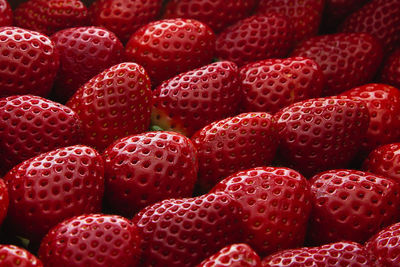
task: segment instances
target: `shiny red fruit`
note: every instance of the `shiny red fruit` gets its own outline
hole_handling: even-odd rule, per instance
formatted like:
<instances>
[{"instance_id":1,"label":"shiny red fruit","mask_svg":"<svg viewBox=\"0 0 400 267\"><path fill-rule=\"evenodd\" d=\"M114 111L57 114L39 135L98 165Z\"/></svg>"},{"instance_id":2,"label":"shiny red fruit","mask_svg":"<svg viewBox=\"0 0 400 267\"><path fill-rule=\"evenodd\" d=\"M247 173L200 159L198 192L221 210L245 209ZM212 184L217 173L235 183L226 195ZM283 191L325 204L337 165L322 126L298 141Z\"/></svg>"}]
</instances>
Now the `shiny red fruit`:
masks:
<instances>
[{"instance_id":1,"label":"shiny red fruit","mask_svg":"<svg viewBox=\"0 0 400 267\"><path fill-rule=\"evenodd\" d=\"M0 245L0 266L5 267L43 267L43 263L34 255L22 248L12 245Z\"/></svg>"},{"instance_id":2,"label":"shiny red fruit","mask_svg":"<svg viewBox=\"0 0 400 267\"><path fill-rule=\"evenodd\" d=\"M13 23L13 12L10 5L7 1L8 0L0 0L0 27L5 26L11 26Z\"/></svg>"},{"instance_id":3,"label":"shiny red fruit","mask_svg":"<svg viewBox=\"0 0 400 267\"><path fill-rule=\"evenodd\" d=\"M398 49L390 55L384 64L381 73L380 80L382 83L391 85L397 88L400 88L400 49Z\"/></svg>"}]
</instances>

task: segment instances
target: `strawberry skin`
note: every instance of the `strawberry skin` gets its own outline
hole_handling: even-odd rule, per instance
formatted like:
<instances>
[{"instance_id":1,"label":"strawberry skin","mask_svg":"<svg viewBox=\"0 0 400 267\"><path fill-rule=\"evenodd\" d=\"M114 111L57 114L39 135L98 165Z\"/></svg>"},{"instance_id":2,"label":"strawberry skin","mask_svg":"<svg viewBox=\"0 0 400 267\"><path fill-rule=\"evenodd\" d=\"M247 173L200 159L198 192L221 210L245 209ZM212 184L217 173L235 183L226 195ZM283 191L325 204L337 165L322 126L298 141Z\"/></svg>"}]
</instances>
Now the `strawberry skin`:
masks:
<instances>
[{"instance_id":1,"label":"strawberry skin","mask_svg":"<svg viewBox=\"0 0 400 267\"><path fill-rule=\"evenodd\" d=\"M310 38L300 44L291 54L291 56L298 56L307 57L313 59L321 68L325 77L326 85L323 91L323 96L335 95L359 85L364 84L373 78L382 60L382 47L378 40L369 34L361 33L339 33L341 34L323 35Z\"/></svg>"},{"instance_id":2,"label":"strawberry skin","mask_svg":"<svg viewBox=\"0 0 400 267\"><path fill-rule=\"evenodd\" d=\"M105 171L106 187L105 196L109 205L113 210L121 213L128 217L132 216L139 211L149 205L162 200L170 198L190 197L193 193L194 185L196 181L198 168L197 163L197 153L191 140L179 134L171 132L148 132L143 134L130 136L117 141L103 152L103 156L105 163Z\"/></svg>"},{"instance_id":3,"label":"strawberry skin","mask_svg":"<svg viewBox=\"0 0 400 267\"><path fill-rule=\"evenodd\" d=\"M141 133L147 130L150 124L151 106L151 101L152 93L150 88L151 84L150 80L144 68L135 63L122 63L105 70L91 79L75 93L66 105L76 112L82 122L82 129L83 135L82 142L95 148L101 151L118 139L128 135Z\"/></svg>"},{"instance_id":4,"label":"strawberry skin","mask_svg":"<svg viewBox=\"0 0 400 267\"><path fill-rule=\"evenodd\" d=\"M199 21L190 19L166 19L147 24L133 34L126 46L126 55L128 59L136 62L144 67L149 74L152 81L153 86L157 86L163 81L168 79L178 74L204 65L210 63L214 55L215 36L211 28Z\"/></svg>"},{"instance_id":5,"label":"strawberry skin","mask_svg":"<svg viewBox=\"0 0 400 267\"><path fill-rule=\"evenodd\" d=\"M11 26L13 23L13 12L11 8L11 7L7 1L8 0L0 0L0 27L5 26Z\"/></svg>"},{"instance_id":6,"label":"strawberry skin","mask_svg":"<svg viewBox=\"0 0 400 267\"><path fill-rule=\"evenodd\" d=\"M29 239L33 242L38 242L47 233L49 229L65 219L77 215L100 211L101 207L104 188L104 168L102 158L94 149L84 146L76 145L48 152L25 161L13 168L4 178L9 191L10 204L7 216L7 223L16 234Z\"/></svg>"},{"instance_id":7,"label":"strawberry skin","mask_svg":"<svg viewBox=\"0 0 400 267\"><path fill-rule=\"evenodd\" d=\"M6 217L8 209L9 203L9 196L7 187L3 179L0 179L0 226Z\"/></svg>"},{"instance_id":8,"label":"strawberry skin","mask_svg":"<svg viewBox=\"0 0 400 267\"><path fill-rule=\"evenodd\" d=\"M12 245L0 245L0 266L5 267L11 267L15 266L22 267L43 267L43 263L32 254L26 250L22 248Z\"/></svg>"},{"instance_id":9,"label":"strawberry skin","mask_svg":"<svg viewBox=\"0 0 400 267\"><path fill-rule=\"evenodd\" d=\"M341 170L332 170L315 175L310 181L311 185L313 209L312 210L309 223L309 234L308 236L313 243L320 244L345 240L363 243L381 229L399 220L400 213L398 208L400 204L399 184L389 178L375 174L360 171L339 169Z\"/></svg>"},{"instance_id":10,"label":"strawberry skin","mask_svg":"<svg viewBox=\"0 0 400 267\"><path fill-rule=\"evenodd\" d=\"M380 80L382 83L391 85L397 88L400 88L400 49L398 49L390 55L386 61L383 68L380 78Z\"/></svg>"},{"instance_id":11,"label":"strawberry skin","mask_svg":"<svg viewBox=\"0 0 400 267\"><path fill-rule=\"evenodd\" d=\"M25 95L19 96L12 96L0 99L0 151L2 151L2 160L0 164L0 173L10 170L12 167L25 160L40 154L60 147L74 145L79 142L81 130L81 124L78 116L74 111L67 107L49 100L37 96Z\"/></svg>"},{"instance_id":12,"label":"strawberry skin","mask_svg":"<svg viewBox=\"0 0 400 267\"><path fill-rule=\"evenodd\" d=\"M73 217L62 222L50 230L50 231L42 241L39 251L39 256L46 267L74 266L75 267L82 266L99 267L108 266L131 267L137 266L140 252L140 247L141 240L138 229L132 222L125 218L114 215L89 214L80 216Z\"/></svg>"},{"instance_id":13,"label":"strawberry skin","mask_svg":"<svg viewBox=\"0 0 400 267\"><path fill-rule=\"evenodd\" d=\"M325 0L325 11L323 17L323 25L335 30L343 21L346 17L359 9L366 3L371 0Z\"/></svg>"},{"instance_id":14,"label":"strawberry skin","mask_svg":"<svg viewBox=\"0 0 400 267\"><path fill-rule=\"evenodd\" d=\"M170 130L179 132L187 136L192 136L196 131L213 122L236 114L241 97L241 90L238 78L238 68L233 62L223 61L211 64L179 75L161 84L153 93L152 124L159 126L165 130Z\"/></svg>"},{"instance_id":15,"label":"strawberry skin","mask_svg":"<svg viewBox=\"0 0 400 267\"><path fill-rule=\"evenodd\" d=\"M40 33L15 27L0 27L0 97L21 94L31 94L43 96L47 96L53 85L59 66L59 58L54 43L47 37Z\"/></svg>"},{"instance_id":16,"label":"strawberry skin","mask_svg":"<svg viewBox=\"0 0 400 267\"><path fill-rule=\"evenodd\" d=\"M245 97L242 99L242 103L241 109L245 112L255 111L275 113L282 108L299 101L320 96L324 85L324 76L319 66L311 59L300 57L283 59L269 59L253 63L243 66L240 70L240 80L242 84L242 89Z\"/></svg>"},{"instance_id":17,"label":"strawberry skin","mask_svg":"<svg viewBox=\"0 0 400 267\"><path fill-rule=\"evenodd\" d=\"M216 44L216 53L217 57L223 60L228 60L234 62L239 66L252 62L269 58L274 58L285 57L288 53L291 47L292 35L292 29L287 17L274 13L270 13L262 15L258 15L246 18L227 28L217 37Z\"/></svg>"}]
</instances>

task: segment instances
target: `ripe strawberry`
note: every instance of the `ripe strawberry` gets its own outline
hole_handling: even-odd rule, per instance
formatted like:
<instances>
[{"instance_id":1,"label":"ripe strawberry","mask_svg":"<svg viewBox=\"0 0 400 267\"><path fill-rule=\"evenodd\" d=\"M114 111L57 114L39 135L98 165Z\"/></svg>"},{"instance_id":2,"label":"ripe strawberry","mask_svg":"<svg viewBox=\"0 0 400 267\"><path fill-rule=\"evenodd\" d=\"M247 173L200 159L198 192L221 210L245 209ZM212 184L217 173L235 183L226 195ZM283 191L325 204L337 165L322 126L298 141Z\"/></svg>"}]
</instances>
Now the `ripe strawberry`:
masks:
<instances>
[{"instance_id":1,"label":"ripe strawberry","mask_svg":"<svg viewBox=\"0 0 400 267\"><path fill-rule=\"evenodd\" d=\"M194 185L196 181L198 168L197 163L197 153L191 140L179 134L171 132L149 132L143 134L122 138L109 147L104 153L106 186L105 196L109 205L113 210L121 213L129 217L149 205L162 200L170 198L190 197L193 193Z\"/></svg>"},{"instance_id":2,"label":"ripe strawberry","mask_svg":"<svg viewBox=\"0 0 400 267\"><path fill-rule=\"evenodd\" d=\"M367 84L353 89L343 93L342 95L350 97L354 99L361 100L365 103L369 111L370 117L370 124L366 136L362 141L361 154L365 154L365 156L378 146L398 141L399 140L400 134L400 93L398 89L388 85L382 84Z\"/></svg>"},{"instance_id":3,"label":"ripe strawberry","mask_svg":"<svg viewBox=\"0 0 400 267\"><path fill-rule=\"evenodd\" d=\"M380 78L381 82L387 84L391 85L395 87L400 88L400 49L398 49L389 56L384 65Z\"/></svg>"},{"instance_id":4,"label":"ripe strawberry","mask_svg":"<svg viewBox=\"0 0 400 267\"><path fill-rule=\"evenodd\" d=\"M5 96L21 94L31 94L43 96L47 96L51 89L59 67L59 58L53 42L46 36L37 32L27 30L15 27L0 27L0 97Z\"/></svg>"},{"instance_id":5,"label":"ripe strawberry","mask_svg":"<svg viewBox=\"0 0 400 267\"><path fill-rule=\"evenodd\" d=\"M324 85L324 76L319 66L311 59L299 57L294 58L280 59L269 59L253 63L243 66L240 70L240 78L242 85L242 89L245 96L242 101L242 110L247 112L254 111L261 111L275 113L280 109L293 103L303 100L320 96Z\"/></svg>"},{"instance_id":6,"label":"ripe strawberry","mask_svg":"<svg viewBox=\"0 0 400 267\"><path fill-rule=\"evenodd\" d=\"M7 1L8 0L0 0L0 27L5 26L11 26L13 23L13 12L11 8L11 7Z\"/></svg>"},{"instance_id":7,"label":"ripe strawberry","mask_svg":"<svg viewBox=\"0 0 400 267\"><path fill-rule=\"evenodd\" d=\"M291 56L299 56L308 57L316 61L322 69L326 81L326 85L323 91L324 96L335 95L367 82L373 78L382 60L382 48L377 39L368 34L360 33L344 33L339 34L325 35L310 38L302 43L292 52Z\"/></svg>"},{"instance_id":8,"label":"ripe strawberry","mask_svg":"<svg viewBox=\"0 0 400 267\"><path fill-rule=\"evenodd\" d=\"M238 244L233 244L225 247L215 254L208 258L202 261L197 267L261 267L261 261L259 257L253 249L246 244L242 243Z\"/></svg>"},{"instance_id":9,"label":"ripe strawberry","mask_svg":"<svg viewBox=\"0 0 400 267\"><path fill-rule=\"evenodd\" d=\"M309 224L309 237L312 242L320 244L345 240L353 241L362 243L384 227L398 221L400 213L398 208L400 204L399 185L394 180L378 175L361 171L349 170L331 170L316 175L310 180L311 184L312 198L313 208L311 214Z\"/></svg>"},{"instance_id":10,"label":"ripe strawberry","mask_svg":"<svg viewBox=\"0 0 400 267\"><path fill-rule=\"evenodd\" d=\"M310 186L306 178L297 172L287 168L275 167L259 167L236 173L224 179L213 188L211 192L226 192L234 196L241 207L241 226L244 236L244 242L248 244L261 255L267 255L279 250L301 246L304 242L307 224L311 207L311 197Z\"/></svg>"},{"instance_id":11,"label":"ripe strawberry","mask_svg":"<svg viewBox=\"0 0 400 267\"><path fill-rule=\"evenodd\" d=\"M22 248L12 245L0 245L0 266L5 267L11 267L15 266L22 267L43 267L43 263L32 254L26 250Z\"/></svg>"},{"instance_id":12,"label":"ripe strawberry","mask_svg":"<svg viewBox=\"0 0 400 267\"><path fill-rule=\"evenodd\" d=\"M198 130L210 123L236 114L238 109L241 96L241 90L238 78L238 67L232 62L223 61L214 63L179 75L161 84L153 93L152 125L157 125L166 130L171 130L179 132L187 136L191 136Z\"/></svg>"},{"instance_id":13,"label":"ripe strawberry","mask_svg":"<svg viewBox=\"0 0 400 267\"><path fill-rule=\"evenodd\" d=\"M162 0L152 0L148 1L138 0L108 0L104 1L100 1L93 14L92 21L94 25L102 26L115 33L120 40L125 43L128 41L132 34L142 26L156 19L160 12Z\"/></svg>"},{"instance_id":14,"label":"ripe strawberry","mask_svg":"<svg viewBox=\"0 0 400 267\"><path fill-rule=\"evenodd\" d=\"M94 19L101 10L102 5L109 0L88 0L90 3L90 5L88 9L88 17L91 25L95 24L94 23Z\"/></svg>"},{"instance_id":15,"label":"ripe strawberry","mask_svg":"<svg viewBox=\"0 0 400 267\"><path fill-rule=\"evenodd\" d=\"M281 143L280 150L281 159L290 167L295 169L307 177L328 169L347 167L358 151L362 139L365 135L367 131L369 123L369 114L366 105L361 101L344 98L334 97L324 98L311 99L296 103L283 109L274 116L276 120Z\"/></svg>"},{"instance_id":16,"label":"ripe strawberry","mask_svg":"<svg viewBox=\"0 0 400 267\"><path fill-rule=\"evenodd\" d=\"M198 182L201 191L207 191L224 178L231 174L243 170L260 166L268 166L274 158L278 143L278 138L276 130L276 125L271 115L259 112L261 113L244 113L237 116L224 119L208 125L199 131L191 138L198 152L199 170Z\"/></svg>"},{"instance_id":17,"label":"ripe strawberry","mask_svg":"<svg viewBox=\"0 0 400 267\"><path fill-rule=\"evenodd\" d=\"M249 16L255 6L256 0L185 0L173 0L168 2L166 6L165 17L168 18L192 18L203 22L212 28L215 32L219 32L228 26L236 22Z\"/></svg>"},{"instance_id":18,"label":"ripe strawberry","mask_svg":"<svg viewBox=\"0 0 400 267\"><path fill-rule=\"evenodd\" d=\"M260 1L258 9L258 13L263 14L274 12L281 14L288 17L293 28L293 39L295 42L299 42L309 37L316 35L318 32L324 6L324 0L306 0L302 1L294 0L270 0L266 1Z\"/></svg>"},{"instance_id":19,"label":"ripe strawberry","mask_svg":"<svg viewBox=\"0 0 400 267\"><path fill-rule=\"evenodd\" d=\"M15 167L4 177L9 193L10 203L6 221L18 235L28 238L33 242L37 242L54 226L66 218L81 214L100 211L104 187L104 166L100 155L92 148L77 145L51 151L25 161Z\"/></svg>"},{"instance_id":20,"label":"ripe strawberry","mask_svg":"<svg viewBox=\"0 0 400 267\"><path fill-rule=\"evenodd\" d=\"M138 232L138 228L132 222L125 218L114 215L90 214L88 215L76 216L62 222L53 228L42 241L39 251L39 256L46 267L75 266L82 266L99 267L108 266L131 267L137 266L140 250L140 245L141 239Z\"/></svg>"},{"instance_id":21,"label":"ripe strawberry","mask_svg":"<svg viewBox=\"0 0 400 267\"><path fill-rule=\"evenodd\" d=\"M61 65L57 78L54 93L58 100L64 102L70 98L75 92L79 88L97 74L110 67L123 61L124 55L124 48L122 44L113 33L101 28L95 27L78 27L76 28L71 28L60 31L54 34L52 38L60 55Z\"/></svg>"},{"instance_id":22,"label":"ripe strawberry","mask_svg":"<svg viewBox=\"0 0 400 267\"><path fill-rule=\"evenodd\" d=\"M235 62L239 66L262 59L285 57L288 53L291 47L292 35L292 31L291 26L287 18L281 15L273 13L267 13L269 14L253 16L242 20L227 28L217 37L216 44L216 54L218 58Z\"/></svg>"},{"instance_id":23,"label":"ripe strawberry","mask_svg":"<svg viewBox=\"0 0 400 267\"><path fill-rule=\"evenodd\" d=\"M330 267L339 266L364 267L373 267L372 263L369 259L369 255L365 250L362 245L354 242L344 241L340 242L323 245L319 247L306 247L281 251L267 257L262 260L262 267L276 267L280 266L295 267L304 266L313 267L332 266Z\"/></svg>"},{"instance_id":24,"label":"ripe strawberry","mask_svg":"<svg viewBox=\"0 0 400 267\"><path fill-rule=\"evenodd\" d=\"M122 63L105 70L90 80L76 92L66 105L76 112L82 122L83 134L83 138L82 143L89 145L101 151L118 139L128 135L141 133L147 130L150 124L151 104L152 93L150 80L144 68L135 63Z\"/></svg>"},{"instance_id":25,"label":"ripe strawberry","mask_svg":"<svg viewBox=\"0 0 400 267\"><path fill-rule=\"evenodd\" d=\"M370 0L325 0L325 11L323 17L323 21L322 25L327 26L330 28L335 30L343 21L347 16L361 8L362 6Z\"/></svg>"},{"instance_id":26,"label":"ripe strawberry","mask_svg":"<svg viewBox=\"0 0 400 267\"><path fill-rule=\"evenodd\" d=\"M86 25L88 18L88 11L84 4L79 0L29 0L20 5L15 9L14 16L15 23L19 27L37 31L49 36L58 31L67 28Z\"/></svg>"},{"instance_id":27,"label":"ripe strawberry","mask_svg":"<svg viewBox=\"0 0 400 267\"><path fill-rule=\"evenodd\" d=\"M8 209L9 203L9 196L7 187L5 184L3 179L0 179L0 225L1 225L6 217Z\"/></svg>"},{"instance_id":28,"label":"ripe strawberry","mask_svg":"<svg viewBox=\"0 0 400 267\"><path fill-rule=\"evenodd\" d=\"M209 27L201 22L189 19L167 19L149 23L141 28L133 34L126 46L126 52L127 58L140 64L146 69L150 76L153 86L157 86L163 81L168 79L178 74L201 66L210 63L214 55L215 35Z\"/></svg>"},{"instance_id":29,"label":"ripe strawberry","mask_svg":"<svg viewBox=\"0 0 400 267\"><path fill-rule=\"evenodd\" d=\"M80 128L81 125L77 114L69 108L60 104L54 102L37 96L25 95L20 96L12 96L5 98L0 98L0 150L2 153L2 159L0 163L0 173L7 171L17 164L25 160L40 154L57 148L76 144L79 142Z\"/></svg>"}]
</instances>

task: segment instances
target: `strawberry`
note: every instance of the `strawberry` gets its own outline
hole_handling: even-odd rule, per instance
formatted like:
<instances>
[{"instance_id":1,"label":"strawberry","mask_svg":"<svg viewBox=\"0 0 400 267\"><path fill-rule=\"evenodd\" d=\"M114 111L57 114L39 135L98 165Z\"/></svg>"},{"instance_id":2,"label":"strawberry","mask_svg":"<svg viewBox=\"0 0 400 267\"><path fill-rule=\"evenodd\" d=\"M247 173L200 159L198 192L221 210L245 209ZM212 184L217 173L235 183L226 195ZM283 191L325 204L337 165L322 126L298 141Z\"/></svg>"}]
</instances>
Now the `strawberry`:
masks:
<instances>
[{"instance_id":1,"label":"strawberry","mask_svg":"<svg viewBox=\"0 0 400 267\"><path fill-rule=\"evenodd\" d=\"M323 16L323 20L324 20L322 24L330 28L335 29L340 25L347 16L361 8L362 6L370 0L325 0L325 11Z\"/></svg>"},{"instance_id":2,"label":"strawberry","mask_svg":"<svg viewBox=\"0 0 400 267\"><path fill-rule=\"evenodd\" d=\"M32 254L26 250L22 248L12 245L0 245L0 266L5 267L11 267L15 266L24 267L43 267L43 263Z\"/></svg>"},{"instance_id":3,"label":"strawberry","mask_svg":"<svg viewBox=\"0 0 400 267\"><path fill-rule=\"evenodd\" d=\"M27 30L15 27L0 27L0 97L21 94L33 94L43 96L47 96L51 89L59 67L59 58L53 42L46 36L37 32Z\"/></svg>"},{"instance_id":4,"label":"strawberry","mask_svg":"<svg viewBox=\"0 0 400 267\"><path fill-rule=\"evenodd\" d=\"M68 106L78 114L83 126L83 143L91 146L101 151L118 139L128 135L141 133L148 129L150 122L152 92L150 80L144 68L135 63L122 63L105 70L91 79L75 93L66 105Z\"/></svg>"},{"instance_id":5,"label":"strawberry","mask_svg":"<svg viewBox=\"0 0 400 267\"><path fill-rule=\"evenodd\" d=\"M232 61L241 66L254 61L270 58L274 58L285 57L288 53L291 47L292 35L292 31L290 23L286 17L273 13L269 13L264 15L259 15L246 18L227 28L217 37L216 44L216 54L218 58Z\"/></svg>"},{"instance_id":6,"label":"strawberry","mask_svg":"<svg viewBox=\"0 0 400 267\"><path fill-rule=\"evenodd\" d=\"M109 0L88 0L90 1L90 5L88 9L88 17L91 25L95 24L94 23L94 20L97 15L101 10L102 5Z\"/></svg>"},{"instance_id":7,"label":"strawberry","mask_svg":"<svg viewBox=\"0 0 400 267\"><path fill-rule=\"evenodd\" d=\"M71 28L59 31L52 36L52 39L56 45L56 47L60 54L61 63L60 70L58 74L54 93L56 98L60 101L64 102L70 98L75 92L80 87L97 74L110 67L123 61L124 55L124 48L122 44L113 33L104 29L96 27L78 27L76 28Z\"/></svg>"},{"instance_id":8,"label":"strawberry","mask_svg":"<svg viewBox=\"0 0 400 267\"><path fill-rule=\"evenodd\" d=\"M241 95L241 90L238 78L238 67L232 62L223 61L214 63L179 75L163 83L153 92L152 124L160 127L166 130L171 130L176 131L188 136L192 136L196 131L213 122L236 114L238 109Z\"/></svg>"},{"instance_id":9,"label":"strawberry","mask_svg":"<svg viewBox=\"0 0 400 267\"><path fill-rule=\"evenodd\" d=\"M7 187L3 179L0 179L0 226L6 217L8 209L9 203L9 196Z\"/></svg>"},{"instance_id":10,"label":"strawberry","mask_svg":"<svg viewBox=\"0 0 400 267\"><path fill-rule=\"evenodd\" d=\"M314 267L330 266L331 267L337 266L366 267L373 267L372 263L369 259L369 255L365 250L362 245L354 242L344 241L324 245L317 247L306 247L281 251L274 254L270 255L262 260L262 267L276 267L280 266L295 267L303 266Z\"/></svg>"},{"instance_id":11,"label":"strawberry","mask_svg":"<svg viewBox=\"0 0 400 267\"><path fill-rule=\"evenodd\" d=\"M382 84L367 84L353 89L343 93L342 95L350 97L354 99L361 100L365 103L369 111L370 117L370 124L366 135L362 141L361 154L365 154L365 156L378 146L394 142L400 139L400 93L398 89L388 85Z\"/></svg>"},{"instance_id":12,"label":"strawberry","mask_svg":"<svg viewBox=\"0 0 400 267\"><path fill-rule=\"evenodd\" d=\"M243 170L260 166L266 166L270 164L274 158L278 143L278 138L276 130L276 125L271 115L259 112L261 113L244 113L237 116L224 119L213 123L206 126L200 130L191 138L198 152L199 170L198 182L201 191L207 191L224 178L231 174Z\"/></svg>"},{"instance_id":13,"label":"strawberry","mask_svg":"<svg viewBox=\"0 0 400 267\"><path fill-rule=\"evenodd\" d=\"M353 241L363 243L382 228L399 220L400 212L398 208L400 204L399 185L394 180L378 175L361 171L340 169L327 171L316 175L310 180L311 184L312 198L313 207L310 218L309 233L310 240L314 243L321 244L345 240Z\"/></svg>"},{"instance_id":14,"label":"strawberry","mask_svg":"<svg viewBox=\"0 0 400 267\"><path fill-rule=\"evenodd\" d=\"M326 81L326 85L323 91L324 96L335 95L367 82L373 78L382 60L382 47L377 39L368 34L360 33L340 33L342 34L323 35L310 38L302 43L292 52L291 56L299 56L308 57L316 61L322 69Z\"/></svg>"},{"instance_id":15,"label":"strawberry","mask_svg":"<svg viewBox=\"0 0 400 267\"><path fill-rule=\"evenodd\" d=\"M310 186L306 178L297 172L287 168L277 167L259 167L236 173L224 179L213 188L211 192L226 192L234 196L237 201L241 206L240 214L241 220L241 226L244 236L244 241L248 244L261 255L266 255L282 249L297 247L303 244L306 232L307 223L311 207L311 197Z\"/></svg>"},{"instance_id":16,"label":"strawberry","mask_svg":"<svg viewBox=\"0 0 400 267\"><path fill-rule=\"evenodd\" d=\"M253 249L246 244L242 243L237 244L233 244L225 247L219 251L215 254L201 262L197 267L261 267L261 261L259 257Z\"/></svg>"},{"instance_id":17,"label":"strawberry","mask_svg":"<svg viewBox=\"0 0 400 267\"><path fill-rule=\"evenodd\" d=\"M19 163L25 160L51 150L61 147L77 144L80 138L81 125L78 115L68 107L37 96L25 95L20 96L12 96L5 98L0 98L0 149L2 152L2 159L0 165L0 173L7 171Z\"/></svg>"},{"instance_id":18,"label":"strawberry","mask_svg":"<svg viewBox=\"0 0 400 267\"><path fill-rule=\"evenodd\" d=\"M295 169L307 177L309 177L321 171L336 168L346 167L355 156L361 143L361 139L365 136L369 123L369 115L367 107L363 102L345 98L333 97L328 98L323 98L311 99L295 103L283 109L275 115L279 135L281 140L280 153L281 159L286 165Z\"/></svg>"},{"instance_id":19,"label":"strawberry","mask_svg":"<svg viewBox=\"0 0 400 267\"><path fill-rule=\"evenodd\" d=\"M183 266L194 266L229 244L236 243L240 236L238 221L237 222L239 205L235 201L229 194L223 193L217 193L215 194L209 194L193 198L179 199L171 199L163 201L147 207L134 217L133 221L137 224L140 234L143 239L142 246L142 266Z\"/></svg>"},{"instance_id":20,"label":"strawberry","mask_svg":"<svg viewBox=\"0 0 400 267\"><path fill-rule=\"evenodd\" d=\"M240 78L242 85L242 89L245 97L242 100L242 110L246 112L255 111L262 111L275 113L280 109L293 103L303 100L320 96L324 85L324 76L319 66L311 59L300 57L283 59L269 59L253 63L243 66L240 70Z\"/></svg>"},{"instance_id":21,"label":"strawberry","mask_svg":"<svg viewBox=\"0 0 400 267\"><path fill-rule=\"evenodd\" d=\"M28 0L28 1L20 5L15 9L14 16L15 23L19 27L28 29L40 32L46 35L51 35L56 32L63 29L73 27L82 26L87 23L88 15L88 11L84 4L79 0Z\"/></svg>"},{"instance_id":22,"label":"strawberry","mask_svg":"<svg viewBox=\"0 0 400 267\"><path fill-rule=\"evenodd\" d=\"M212 28L215 32L219 32L228 26L236 22L249 16L255 6L256 2L255 0L173 0L168 2L166 6L165 17L168 18L192 18L203 22Z\"/></svg>"},{"instance_id":23,"label":"strawberry","mask_svg":"<svg viewBox=\"0 0 400 267\"><path fill-rule=\"evenodd\" d=\"M39 250L39 256L46 267L73 266L82 266L99 267L108 266L131 267L137 266L140 250L139 246L141 242L137 226L127 219L116 215L89 214L80 216L73 217L62 222L50 230L50 231L42 241Z\"/></svg>"},{"instance_id":24,"label":"strawberry","mask_svg":"<svg viewBox=\"0 0 400 267\"><path fill-rule=\"evenodd\" d=\"M133 34L126 46L126 54L128 59L136 62L144 67L148 72L152 81L153 86L157 86L163 81L168 79L178 74L201 66L210 63L214 55L214 50L215 36L212 30L206 25L199 21L188 19L166 19L147 24Z\"/></svg>"},{"instance_id":25,"label":"strawberry","mask_svg":"<svg viewBox=\"0 0 400 267\"><path fill-rule=\"evenodd\" d=\"M395 87L400 88L400 49L398 49L390 55L386 61L384 65L383 69L381 73L380 80L382 83L391 85Z\"/></svg>"},{"instance_id":26,"label":"strawberry","mask_svg":"<svg viewBox=\"0 0 400 267\"><path fill-rule=\"evenodd\" d=\"M116 34L119 39L123 42L126 43L134 32L144 25L156 19L161 10L162 0L153 0L149 1L137 0L107 0L105 1L101 1L96 8L98 10L93 13L92 21L94 25L101 26L106 28Z\"/></svg>"},{"instance_id":27,"label":"strawberry","mask_svg":"<svg viewBox=\"0 0 400 267\"><path fill-rule=\"evenodd\" d=\"M13 12L10 5L7 1L8 0L0 0L0 27L5 26L11 26L13 23Z\"/></svg>"},{"instance_id":28,"label":"strawberry","mask_svg":"<svg viewBox=\"0 0 400 267\"><path fill-rule=\"evenodd\" d=\"M54 226L66 218L80 214L100 211L104 187L104 167L101 157L94 149L84 146L77 145L51 151L25 161L15 167L4 177L9 193L10 203L7 218L8 225L19 235L29 239L34 243L38 241Z\"/></svg>"},{"instance_id":29,"label":"strawberry","mask_svg":"<svg viewBox=\"0 0 400 267\"><path fill-rule=\"evenodd\" d=\"M193 193L194 185L196 181L198 168L197 163L197 153L191 140L179 134L171 132L149 132L143 134L130 136L119 140L112 145L102 154L105 162L105 171L106 187L105 196L110 207L115 211L117 211L127 216L132 216L137 212L149 205L168 198L190 197Z\"/></svg>"}]
</instances>

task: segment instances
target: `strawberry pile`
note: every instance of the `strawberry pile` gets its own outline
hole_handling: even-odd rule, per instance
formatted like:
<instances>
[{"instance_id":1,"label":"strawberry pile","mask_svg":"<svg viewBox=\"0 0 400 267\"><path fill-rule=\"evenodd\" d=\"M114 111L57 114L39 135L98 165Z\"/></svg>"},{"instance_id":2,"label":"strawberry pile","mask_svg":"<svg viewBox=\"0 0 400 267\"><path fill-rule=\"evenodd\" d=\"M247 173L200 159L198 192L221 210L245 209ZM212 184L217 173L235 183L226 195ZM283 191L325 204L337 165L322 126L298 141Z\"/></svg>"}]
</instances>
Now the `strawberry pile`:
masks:
<instances>
[{"instance_id":1,"label":"strawberry pile","mask_svg":"<svg viewBox=\"0 0 400 267\"><path fill-rule=\"evenodd\" d=\"M0 0L0 266L53 267L170 267L365 266L400 267L400 0L47 0Z\"/></svg>"}]
</instances>

